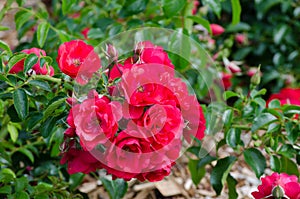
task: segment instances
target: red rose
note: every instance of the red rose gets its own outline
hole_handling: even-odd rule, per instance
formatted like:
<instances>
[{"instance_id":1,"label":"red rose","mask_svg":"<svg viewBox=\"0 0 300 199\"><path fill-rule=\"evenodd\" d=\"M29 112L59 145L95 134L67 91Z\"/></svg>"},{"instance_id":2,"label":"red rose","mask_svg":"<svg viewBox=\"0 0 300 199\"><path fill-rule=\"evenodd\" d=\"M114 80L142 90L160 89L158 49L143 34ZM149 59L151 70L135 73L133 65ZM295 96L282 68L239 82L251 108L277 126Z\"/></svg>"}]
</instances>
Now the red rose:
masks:
<instances>
[{"instance_id":1,"label":"red rose","mask_svg":"<svg viewBox=\"0 0 300 199\"><path fill-rule=\"evenodd\" d=\"M76 129L76 134L80 137L81 144L84 149L91 150L99 144L105 144L108 140L113 138L118 129L117 121L121 119L121 108L118 102L110 102L106 97L100 98L96 97L92 99L88 99L84 100L81 104L76 105L72 108L74 120L74 122Z\"/></svg>"},{"instance_id":2,"label":"red rose","mask_svg":"<svg viewBox=\"0 0 300 199\"><path fill-rule=\"evenodd\" d=\"M294 175L289 175L284 173L280 174L274 172L271 176L267 176L263 178L261 178L262 184L258 186L258 191L252 192L252 196L256 199L261 199L269 197L272 198L272 193L275 187L279 186L279 188L284 192L281 194L285 194L281 197L286 196L291 199L300 199L300 183L298 182L298 178Z\"/></svg>"},{"instance_id":3,"label":"red rose","mask_svg":"<svg viewBox=\"0 0 300 199\"><path fill-rule=\"evenodd\" d=\"M273 94L270 97L267 102L267 104L274 99L278 99L280 101L281 105L288 104L296 105L300 106L300 88L294 88L296 89L290 88L282 88L279 93Z\"/></svg>"},{"instance_id":4,"label":"red rose","mask_svg":"<svg viewBox=\"0 0 300 199\"><path fill-rule=\"evenodd\" d=\"M101 62L99 56L95 52L93 46L89 45L84 42L80 40L74 40L72 41L63 43L59 48L58 51L57 63L62 72L68 75L76 80L80 84L86 84L92 76L101 66Z\"/></svg>"},{"instance_id":5,"label":"red rose","mask_svg":"<svg viewBox=\"0 0 300 199\"><path fill-rule=\"evenodd\" d=\"M72 174L80 172L87 174L87 173L96 171L96 169L98 169L103 168L101 164L94 156L89 153L91 152L81 150L76 148L75 143L71 141L71 142L68 143L71 145L68 151L62 153L63 156L60 162L62 164L68 163L67 169L68 173Z\"/></svg>"},{"instance_id":6,"label":"red rose","mask_svg":"<svg viewBox=\"0 0 300 199\"><path fill-rule=\"evenodd\" d=\"M108 172L116 177L122 178L128 180L135 177L143 171L143 169L147 168L150 164L150 160L148 156L143 156L144 152L145 153L151 152L150 146L150 142L146 139L142 138L138 138L128 134L122 130L115 138L110 147L106 152L105 157L105 165L109 168L106 168Z\"/></svg>"},{"instance_id":7,"label":"red rose","mask_svg":"<svg viewBox=\"0 0 300 199\"><path fill-rule=\"evenodd\" d=\"M225 32L225 29L221 26L217 24L210 24L210 26L212 33L213 36L218 36Z\"/></svg>"},{"instance_id":8,"label":"red rose","mask_svg":"<svg viewBox=\"0 0 300 199\"><path fill-rule=\"evenodd\" d=\"M40 66L40 59L39 59L36 64L33 65L32 70L35 71L36 74L46 75L48 74L51 76L55 75L54 74L54 70L52 66L49 67L49 72L45 63L43 67ZM42 56L46 56L46 54L44 50L37 48L30 48L32 49L27 49L20 51L26 54L30 54L34 53L36 55L40 58ZM18 62L10 69L9 73L13 73L14 74L20 72L24 70L24 65L25 59L22 59L22 60Z\"/></svg>"}]
</instances>

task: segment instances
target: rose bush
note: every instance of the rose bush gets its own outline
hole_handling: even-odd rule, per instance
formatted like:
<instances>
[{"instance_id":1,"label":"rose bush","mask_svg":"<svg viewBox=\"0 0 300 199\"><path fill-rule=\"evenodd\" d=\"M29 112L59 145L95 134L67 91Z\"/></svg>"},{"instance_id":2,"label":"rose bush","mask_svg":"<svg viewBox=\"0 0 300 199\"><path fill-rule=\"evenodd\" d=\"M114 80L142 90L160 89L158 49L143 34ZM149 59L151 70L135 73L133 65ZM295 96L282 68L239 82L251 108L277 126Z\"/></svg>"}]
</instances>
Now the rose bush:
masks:
<instances>
[{"instance_id":1,"label":"rose bush","mask_svg":"<svg viewBox=\"0 0 300 199\"><path fill-rule=\"evenodd\" d=\"M257 198L266 197L280 197L299 198L299 128L299 78L298 74L299 50L296 44L299 39L299 3L287 1L249 1L245 0L217 1L190 1L184 0L172 1L80 1L43 1L33 5L29 2L8 0L1 4L0 20L4 19L0 26L0 142L0 198L88 198L78 188L86 179L85 174L90 174L95 181L100 179L112 198L123 198L129 185L125 182L135 178L141 181L159 181L171 174L177 158L184 153L188 158L187 166L194 184L202 189L202 179L207 178L217 197L228 194L228 198L250 197L252 193L243 193L234 173L242 166L251 169L258 179L273 170L273 175L261 178L262 183L252 195ZM8 28L12 23L5 23L5 18L12 15L17 30ZM136 28L146 27L142 35ZM113 180L109 180L106 175L112 175Z\"/></svg>"}]
</instances>

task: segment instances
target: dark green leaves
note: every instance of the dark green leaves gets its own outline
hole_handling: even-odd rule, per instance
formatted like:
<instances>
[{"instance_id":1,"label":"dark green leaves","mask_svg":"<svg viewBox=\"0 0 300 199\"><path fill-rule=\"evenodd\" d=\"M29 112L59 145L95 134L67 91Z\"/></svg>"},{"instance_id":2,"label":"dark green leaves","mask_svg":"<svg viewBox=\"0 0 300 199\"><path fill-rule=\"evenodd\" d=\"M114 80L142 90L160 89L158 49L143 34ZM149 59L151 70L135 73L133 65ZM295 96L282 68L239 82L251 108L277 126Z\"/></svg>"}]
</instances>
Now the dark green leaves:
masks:
<instances>
[{"instance_id":1,"label":"dark green leaves","mask_svg":"<svg viewBox=\"0 0 300 199\"><path fill-rule=\"evenodd\" d=\"M237 147L241 142L240 135L241 137L241 130L237 128L232 128L227 132L226 137L226 142L229 146L233 148L237 148Z\"/></svg>"},{"instance_id":2,"label":"dark green leaves","mask_svg":"<svg viewBox=\"0 0 300 199\"><path fill-rule=\"evenodd\" d=\"M24 74L26 74L28 70L32 68L34 64L36 64L38 60L38 56L33 53L31 54L29 54L25 60L24 65Z\"/></svg>"},{"instance_id":3,"label":"dark green leaves","mask_svg":"<svg viewBox=\"0 0 300 199\"><path fill-rule=\"evenodd\" d=\"M16 29L19 30L23 25L25 23L29 20L32 15L31 13L25 10L20 10L20 11L16 13L15 17Z\"/></svg>"},{"instance_id":4,"label":"dark green leaves","mask_svg":"<svg viewBox=\"0 0 300 199\"><path fill-rule=\"evenodd\" d=\"M222 6L221 5L221 1L219 0L204 0L202 1L204 5L208 5L218 17L219 18L220 18Z\"/></svg>"},{"instance_id":5,"label":"dark green leaves","mask_svg":"<svg viewBox=\"0 0 300 199\"><path fill-rule=\"evenodd\" d=\"M228 195L230 199L234 199L238 198L238 194L236 190L237 180L236 180L229 174L227 178L227 183L229 191L229 194Z\"/></svg>"},{"instance_id":6,"label":"dark green leaves","mask_svg":"<svg viewBox=\"0 0 300 199\"><path fill-rule=\"evenodd\" d=\"M128 186L127 182L122 179L110 180L106 178L103 177L99 180L101 180L105 188L108 192L110 196L111 199L120 199L124 196L127 191Z\"/></svg>"},{"instance_id":7,"label":"dark green leaves","mask_svg":"<svg viewBox=\"0 0 300 199\"><path fill-rule=\"evenodd\" d=\"M39 24L37 31L37 39L38 43L41 48L43 47L47 37L50 26L51 25L47 22L43 22Z\"/></svg>"},{"instance_id":8,"label":"dark green leaves","mask_svg":"<svg viewBox=\"0 0 300 199\"><path fill-rule=\"evenodd\" d=\"M273 115L269 113L263 113L261 114L254 119L254 122L252 126L251 131L254 132L261 128L262 127L268 124L277 120L277 118Z\"/></svg>"},{"instance_id":9,"label":"dark green leaves","mask_svg":"<svg viewBox=\"0 0 300 199\"><path fill-rule=\"evenodd\" d=\"M12 53L8 45L8 43L7 45L4 41L0 40L0 48L6 51L8 51L6 52L10 55L12 55Z\"/></svg>"},{"instance_id":10,"label":"dark green leaves","mask_svg":"<svg viewBox=\"0 0 300 199\"><path fill-rule=\"evenodd\" d=\"M124 5L123 6L121 11L120 12L120 16L125 17L131 16L132 15L137 14L144 11L145 10L147 5L149 1L150 0L126 0Z\"/></svg>"},{"instance_id":11,"label":"dark green leaves","mask_svg":"<svg viewBox=\"0 0 300 199\"><path fill-rule=\"evenodd\" d=\"M186 0L175 0L177 1L171 0L163 0L163 8L162 6L165 15L168 17L170 17L175 16L178 12L182 10L186 3Z\"/></svg>"},{"instance_id":12,"label":"dark green leaves","mask_svg":"<svg viewBox=\"0 0 300 199\"><path fill-rule=\"evenodd\" d=\"M15 109L20 119L24 120L28 114L29 107L28 98L26 93L23 89L19 88L20 89L15 90L13 94L13 98L14 104Z\"/></svg>"},{"instance_id":13,"label":"dark green leaves","mask_svg":"<svg viewBox=\"0 0 300 199\"><path fill-rule=\"evenodd\" d=\"M191 177L194 184L197 185L198 185L202 178L204 177L205 173L205 168L204 166L200 167L198 166L199 160L190 159L188 165L188 167L191 173Z\"/></svg>"},{"instance_id":14,"label":"dark green leaves","mask_svg":"<svg viewBox=\"0 0 300 199\"><path fill-rule=\"evenodd\" d=\"M29 84L35 86L44 90L47 91L51 92L51 89L49 85L46 81L35 80L31 80L30 82L29 80Z\"/></svg>"},{"instance_id":15,"label":"dark green leaves","mask_svg":"<svg viewBox=\"0 0 300 199\"><path fill-rule=\"evenodd\" d=\"M246 149L243 154L244 154L244 158L246 162L252 169L255 173L257 178L258 178L263 174L266 167L266 160L265 158L259 150L255 148L248 148L250 149Z\"/></svg>"},{"instance_id":16,"label":"dark green leaves","mask_svg":"<svg viewBox=\"0 0 300 199\"><path fill-rule=\"evenodd\" d=\"M227 157L222 159L219 159L216 165L213 169L211 173L210 182L217 194L218 195L220 195L221 192L225 183L230 170L232 166L236 160L236 158L232 156Z\"/></svg>"}]
</instances>

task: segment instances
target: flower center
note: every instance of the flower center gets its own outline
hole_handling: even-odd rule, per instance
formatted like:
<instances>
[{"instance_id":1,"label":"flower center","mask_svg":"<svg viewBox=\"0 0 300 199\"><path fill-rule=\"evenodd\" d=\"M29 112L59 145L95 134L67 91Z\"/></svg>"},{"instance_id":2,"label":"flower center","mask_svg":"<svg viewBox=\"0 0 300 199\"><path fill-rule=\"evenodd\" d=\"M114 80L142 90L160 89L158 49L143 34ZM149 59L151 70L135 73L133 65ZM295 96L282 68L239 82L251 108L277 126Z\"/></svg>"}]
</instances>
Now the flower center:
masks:
<instances>
[{"instance_id":1,"label":"flower center","mask_svg":"<svg viewBox=\"0 0 300 199\"><path fill-rule=\"evenodd\" d=\"M76 67L79 67L81 65L81 61L79 59L75 59L74 58L73 63Z\"/></svg>"}]
</instances>

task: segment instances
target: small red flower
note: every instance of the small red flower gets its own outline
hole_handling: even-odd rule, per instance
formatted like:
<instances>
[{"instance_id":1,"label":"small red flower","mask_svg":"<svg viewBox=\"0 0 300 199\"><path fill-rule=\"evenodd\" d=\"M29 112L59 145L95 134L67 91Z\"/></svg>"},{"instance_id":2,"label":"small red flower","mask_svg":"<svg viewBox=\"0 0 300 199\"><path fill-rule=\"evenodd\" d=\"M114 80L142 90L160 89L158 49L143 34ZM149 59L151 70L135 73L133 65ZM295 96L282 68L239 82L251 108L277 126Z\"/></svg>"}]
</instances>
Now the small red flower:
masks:
<instances>
[{"instance_id":1,"label":"small red flower","mask_svg":"<svg viewBox=\"0 0 300 199\"><path fill-rule=\"evenodd\" d=\"M225 29L221 26L217 24L210 24L210 26L212 33L213 36L218 36L224 33L225 31Z\"/></svg>"},{"instance_id":2,"label":"small red flower","mask_svg":"<svg viewBox=\"0 0 300 199\"><path fill-rule=\"evenodd\" d=\"M43 67L40 66L40 59L39 59L35 65L33 65L32 70L35 71L36 74L46 75L48 74L51 76L55 75L54 74L54 70L52 66L49 67L49 72L45 63ZM44 50L37 48L30 48L32 49L27 49L20 51L26 54L32 54L32 53L38 56L39 58L42 56L46 56L46 52ZM10 73L14 73L12 74L18 73L24 70L24 65L25 59L22 59L22 60L18 62L13 66L9 72Z\"/></svg>"},{"instance_id":3,"label":"small red flower","mask_svg":"<svg viewBox=\"0 0 300 199\"><path fill-rule=\"evenodd\" d=\"M258 186L258 191L253 192L251 193L252 195L255 199L272 198L272 193L275 187L280 186L280 188L282 188L284 196L286 196L291 199L300 199L300 183L298 182L298 178L294 175L289 175L284 173L278 174L279 173L274 173L270 176L268 176L261 178L262 184Z\"/></svg>"},{"instance_id":4,"label":"small red flower","mask_svg":"<svg viewBox=\"0 0 300 199\"><path fill-rule=\"evenodd\" d=\"M68 75L76 80L80 84L86 84L92 76L101 66L101 62L99 56L95 52L93 46L89 45L84 42L80 40L74 40L69 42L64 43L59 47L57 61L58 65L62 72Z\"/></svg>"}]
</instances>

